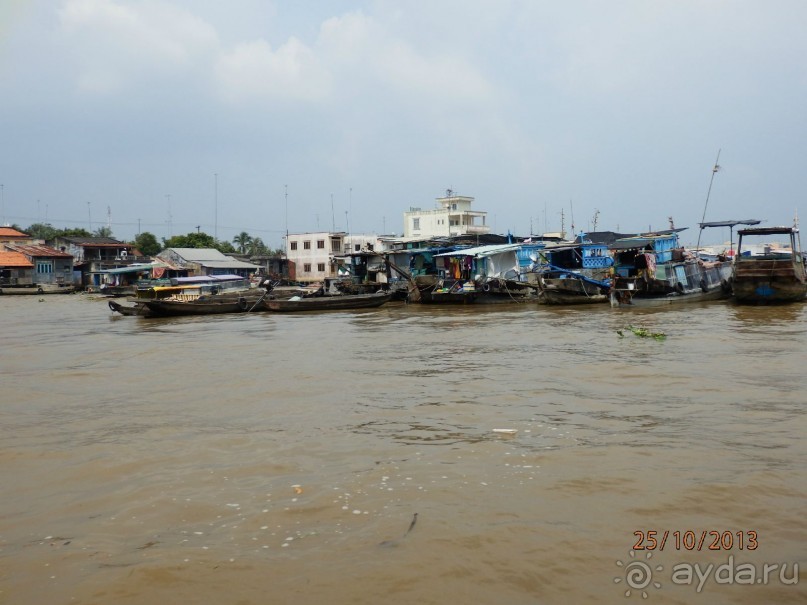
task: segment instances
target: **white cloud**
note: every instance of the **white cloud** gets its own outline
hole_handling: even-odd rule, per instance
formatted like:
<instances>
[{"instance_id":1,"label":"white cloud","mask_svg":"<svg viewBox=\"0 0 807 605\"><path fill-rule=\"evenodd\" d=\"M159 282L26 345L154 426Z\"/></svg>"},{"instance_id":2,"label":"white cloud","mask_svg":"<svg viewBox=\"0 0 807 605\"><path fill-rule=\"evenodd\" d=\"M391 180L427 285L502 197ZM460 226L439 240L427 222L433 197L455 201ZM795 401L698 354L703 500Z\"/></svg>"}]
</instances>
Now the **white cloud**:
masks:
<instances>
[{"instance_id":1,"label":"white cloud","mask_svg":"<svg viewBox=\"0 0 807 605\"><path fill-rule=\"evenodd\" d=\"M293 36L275 51L264 39L238 44L232 51L223 54L216 62L215 73L220 95L231 102L277 100L294 100L315 101L323 99L328 94L331 85L330 76L314 52Z\"/></svg>"},{"instance_id":2,"label":"white cloud","mask_svg":"<svg viewBox=\"0 0 807 605\"><path fill-rule=\"evenodd\" d=\"M69 48L77 63L77 77L80 90L92 93L113 93L125 91L153 78L185 72L198 68L198 64L217 51L218 40L214 29L193 14L165 3L149 2L124 4L110 0L68 0L59 12L60 25L69 43Z\"/></svg>"}]
</instances>

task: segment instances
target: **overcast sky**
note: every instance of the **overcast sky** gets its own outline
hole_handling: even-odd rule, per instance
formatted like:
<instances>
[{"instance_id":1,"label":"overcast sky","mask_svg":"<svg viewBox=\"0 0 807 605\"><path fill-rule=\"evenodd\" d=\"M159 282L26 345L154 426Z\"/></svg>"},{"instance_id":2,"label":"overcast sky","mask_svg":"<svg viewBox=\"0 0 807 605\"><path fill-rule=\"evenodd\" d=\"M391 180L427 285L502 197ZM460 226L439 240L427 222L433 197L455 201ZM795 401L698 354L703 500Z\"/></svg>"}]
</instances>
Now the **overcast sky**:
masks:
<instances>
[{"instance_id":1,"label":"overcast sky","mask_svg":"<svg viewBox=\"0 0 807 605\"><path fill-rule=\"evenodd\" d=\"M563 211L566 229L589 229L598 210L598 228L626 231L667 228L670 215L678 227L689 226L683 241L696 240L717 152L721 167L712 187L705 220L760 218L768 224L791 224L796 211L807 218L807 35L807 2L800 0L406 0L350 1L328 0L1 0L0 5L0 176L3 221L24 227L45 220L57 227L111 227L115 236L128 240L140 230L164 237L200 229L227 241L242 230L280 247L282 233L330 229L401 234L405 209L431 206L448 188L473 198L497 233L559 231Z\"/></svg>"}]
</instances>

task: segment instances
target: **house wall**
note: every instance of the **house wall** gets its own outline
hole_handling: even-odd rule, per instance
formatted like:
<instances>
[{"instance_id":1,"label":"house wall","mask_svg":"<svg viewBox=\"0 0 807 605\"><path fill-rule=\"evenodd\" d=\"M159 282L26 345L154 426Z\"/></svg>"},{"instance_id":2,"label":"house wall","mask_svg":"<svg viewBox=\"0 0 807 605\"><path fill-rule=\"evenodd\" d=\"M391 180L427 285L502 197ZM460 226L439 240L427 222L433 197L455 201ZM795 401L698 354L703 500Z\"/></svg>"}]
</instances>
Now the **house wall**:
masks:
<instances>
[{"instance_id":1,"label":"house wall","mask_svg":"<svg viewBox=\"0 0 807 605\"><path fill-rule=\"evenodd\" d=\"M34 283L39 284L68 284L72 282L73 263L73 259L61 258L38 257L31 260L34 265L33 274Z\"/></svg>"},{"instance_id":2,"label":"house wall","mask_svg":"<svg viewBox=\"0 0 807 605\"><path fill-rule=\"evenodd\" d=\"M294 270L294 280L304 282L314 282L337 276L336 262L333 256L343 254L344 233L314 232L315 233L289 234L286 241L287 257ZM290 266L290 275L292 271Z\"/></svg>"},{"instance_id":3,"label":"house wall","mask_svg":"<svg viewBox=\"0 0 807 605\"><path fill-rule=\"evenodd\" d=\"M443 198L437 198L438 208L424 211L420 208L410 208L410 211L404 213L404 237L445 237L456 235L489 233L489 229L486 225L486 212L472 211L473 197L451 195Z\"/></svg>"},{"instance_id":4,"label":"house wall","mask_svg":"<svg viewBox=\"0 0 807 605\"><path fill-rule=\"evenodd\" d=\"M27 268L7 267L9 268L0 268L0 287L4 286L25 285L31 285L34 283L33 278L33 269Z\"/></svg>"}]
</instances>

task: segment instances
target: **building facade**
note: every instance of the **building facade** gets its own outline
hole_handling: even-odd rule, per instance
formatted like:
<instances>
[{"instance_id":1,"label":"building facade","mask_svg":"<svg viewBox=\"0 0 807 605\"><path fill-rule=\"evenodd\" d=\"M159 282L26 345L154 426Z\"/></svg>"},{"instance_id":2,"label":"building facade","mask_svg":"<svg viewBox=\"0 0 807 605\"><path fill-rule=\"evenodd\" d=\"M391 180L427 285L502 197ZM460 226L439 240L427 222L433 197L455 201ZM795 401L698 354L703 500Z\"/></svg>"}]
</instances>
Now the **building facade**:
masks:
<instances>
[{"instance_id":1,"label":"building facade","mask_svg":"<svg viewBox=\"0 0 807 605\"><path fill-rule=\"evenodd\" d=\"M449 237L463 235L481 235L489 233L490 229L486 224L487 212L475 211L471 209L474 197L456 195L452 190L447 190L445 197L435 199L438 207L429 211L414 207L404 214L404 238L410 238Z\"/></svg>"},{"instance_id":2,"label":"building facade","mask_svg":"<svg viewBox=\"0 0 807 605\"><path fill-rule=\"evenodd\" d=\"M305 282L316 282L337 276L339 263L335 258L344 254L347 237L346 232L314 232L312 233L289 234L285 237L286 253L289 265L289 278L294 281Z\"/></svg>"}]
</instances>

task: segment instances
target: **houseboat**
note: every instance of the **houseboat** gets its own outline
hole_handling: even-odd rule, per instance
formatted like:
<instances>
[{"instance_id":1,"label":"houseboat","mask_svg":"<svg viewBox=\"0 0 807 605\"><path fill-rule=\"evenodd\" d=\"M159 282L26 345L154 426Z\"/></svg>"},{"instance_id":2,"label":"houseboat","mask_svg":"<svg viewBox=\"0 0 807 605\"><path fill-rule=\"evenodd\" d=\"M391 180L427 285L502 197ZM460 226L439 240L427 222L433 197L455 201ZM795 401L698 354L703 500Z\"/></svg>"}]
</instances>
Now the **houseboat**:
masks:
<instances>
[{"instance_id":1,"label":"houseboat","mask_svg":"<svg viewBox=\"0 0 807 605\"><path fill-rule=\"evenodd\" d=\"M533 271L537 274L540 291L539 302L546 304L557 304L561 305L603 303L607 302L610 291L611 279L610 274L613 260L606 244L595 243L584 239L574 244L554 244L548 245L538 253Z\"/></svg>"},{"instance_id":2,"label":"houseboat","mask_svg":"<svg viewBox=\"0 0 807 605\"><path fill-rule=\"evenodd\" d=\"M739 239L732 272L732 294L737 302L747 304L767 304L803 301L807 295L807 277L805 273L805 259L801 248L799 230L793 227L763 227L742 229L738 231ZM752 252L753 241L760 241L751 238L763 238L769 240L778 236L787 238L790 246L776 247L765 243L756 255Z\"/></svg>"},{"instance_id":3,"label":"houseboat","mask_svg":"<svg viewBox=\"0 0 807 605\"><path fill-rule=\"evenodd\" d=\"M730 294L731 264L728 260L707 261L684 249L679 242L678 234L683 228L668 231L618 239L608 247L613 255L613 279L610 291L610 301L613 306L627 305L650 306L728 298Z\"/></svg>"}]
</instances>

